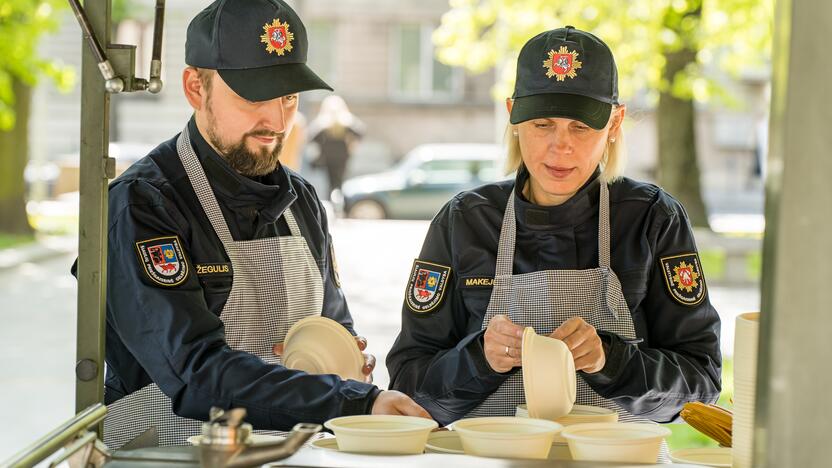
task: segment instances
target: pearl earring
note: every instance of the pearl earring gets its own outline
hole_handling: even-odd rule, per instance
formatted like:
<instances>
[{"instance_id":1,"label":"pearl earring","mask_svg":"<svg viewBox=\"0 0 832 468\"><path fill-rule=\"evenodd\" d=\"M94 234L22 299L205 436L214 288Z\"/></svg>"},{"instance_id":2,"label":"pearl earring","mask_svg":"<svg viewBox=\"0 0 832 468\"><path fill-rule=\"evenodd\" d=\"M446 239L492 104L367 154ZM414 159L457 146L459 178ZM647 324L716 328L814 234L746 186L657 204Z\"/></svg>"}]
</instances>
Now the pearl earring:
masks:
<instances>
[{"instance_id":1,"label":"pearl earring","mask_svg":"<svg viewBox=\"0 0 832 468\"><path fill-rule=\"evenodd\" d=\"M613 143L617 140L615 139L617 138L613 137L609 139L610 143Z\"/></svg>"}]
</instances>

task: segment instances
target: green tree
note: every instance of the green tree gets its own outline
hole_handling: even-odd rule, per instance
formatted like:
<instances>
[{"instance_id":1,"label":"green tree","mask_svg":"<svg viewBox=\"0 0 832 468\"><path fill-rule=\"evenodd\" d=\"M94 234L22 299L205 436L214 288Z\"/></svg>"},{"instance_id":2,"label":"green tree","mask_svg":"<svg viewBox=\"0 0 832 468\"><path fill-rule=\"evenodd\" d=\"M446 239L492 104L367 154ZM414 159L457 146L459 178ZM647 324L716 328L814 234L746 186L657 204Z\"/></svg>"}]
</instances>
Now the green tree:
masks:
<instances>
[{"instance_id":1,"label":"green tree","mask_svg":"<svg viewBox=\"0 0 832 468\"><path fill-rule=\"evenodd\" d=\"M735 104L730 95L709 77L717 70L737 74L746 67L762 66L769 58L774 0L450 0L451 9L443 16L441 25L434 35L440 60L449 64L463 66L475 72L497 67L501 78L493 91L497 100L511 95L515 70L516 54L528 39L542 31L569 25L592 32L605 40L613 51L619 70L621 100L625 102L640 91L656 105L659 162L657 174L658 182L684 204L695 226L709 226L700 188L700 174L696 156L694 103L716 98Z\"/></svg>"},{"instance_id":2,"label":"green tree","mask_svg":"<svg viewBox=\"0 0 832 468\"><path fill-rule=\"evenodd\" d=\"M0 232L15 234L31 234L32 230L27 218L25 207L25 188L23 174L28 158L28 144L30 108L32 88L41 76L48 76L60 87L66 89L71 85L74 76L72 70L44 57L38 53L37 47L43 35L57 28L58 12L66 7L66 0L1 0L0 5Z\"/></svg>"}]
</instances>

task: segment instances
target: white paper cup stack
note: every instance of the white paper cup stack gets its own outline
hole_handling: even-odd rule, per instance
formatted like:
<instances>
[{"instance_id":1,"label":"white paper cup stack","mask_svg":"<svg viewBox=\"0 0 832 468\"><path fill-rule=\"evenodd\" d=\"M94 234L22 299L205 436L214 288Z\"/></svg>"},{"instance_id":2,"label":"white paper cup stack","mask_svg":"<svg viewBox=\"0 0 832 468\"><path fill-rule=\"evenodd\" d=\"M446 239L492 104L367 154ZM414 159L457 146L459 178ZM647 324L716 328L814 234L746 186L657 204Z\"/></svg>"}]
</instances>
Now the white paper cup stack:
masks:
<instances>
[{"instance_id":1,"label":"white paper cup stack","mask_svg":"<svg viewBox=\"0 0 832 468\"><path fill-rule=\"evenodd\" d=\"M737 317L735 332L734 363L734 402L732 436L733 456L733 468L750 468L752 464L755 397L759 325L759 313L746 313Z\"/></svg>"}]
</instances>

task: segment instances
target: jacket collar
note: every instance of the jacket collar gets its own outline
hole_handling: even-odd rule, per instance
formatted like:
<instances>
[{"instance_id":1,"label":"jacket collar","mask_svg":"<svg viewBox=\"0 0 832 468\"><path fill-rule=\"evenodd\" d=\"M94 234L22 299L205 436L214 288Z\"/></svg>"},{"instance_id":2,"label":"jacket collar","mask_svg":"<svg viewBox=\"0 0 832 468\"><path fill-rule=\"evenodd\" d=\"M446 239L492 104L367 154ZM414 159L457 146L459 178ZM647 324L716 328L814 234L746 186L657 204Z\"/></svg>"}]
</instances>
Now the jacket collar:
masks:
<instances>
[{"instance_id":1,"label":"jacket collar","mask_svg":"<svg viewBox=\"0 0 832 468\"><path fill-rule=\"evenodd\" d=\"M569 199L561 205L553 206L539 206L528 201L522 192L530 176L528 171L522 163L515 180L515 209L518 226L536 230L569 228L583 224L592 217L597 215L600 192L600 169L597 168L584 185Z\"/></svg>"}]
</instances>

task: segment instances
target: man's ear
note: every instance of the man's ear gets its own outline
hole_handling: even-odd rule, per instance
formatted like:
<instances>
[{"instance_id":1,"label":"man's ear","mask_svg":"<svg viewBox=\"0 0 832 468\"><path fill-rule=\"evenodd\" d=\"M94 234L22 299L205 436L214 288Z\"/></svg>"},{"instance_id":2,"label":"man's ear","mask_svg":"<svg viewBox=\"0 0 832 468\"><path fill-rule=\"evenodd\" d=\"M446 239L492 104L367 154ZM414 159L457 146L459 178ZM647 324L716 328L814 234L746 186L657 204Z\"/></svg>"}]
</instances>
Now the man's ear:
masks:
<instances>
[{"instance_id":1,"label":"man's ear","mask_svg":"<svg viewBox=\"0 0 832 468\"><path fill-rule=\"evenodd\" d=\"M183 75L182 79L183 83L183 88L186 99L194 110L201 110L207 90L200 79L198 70L193 67L186 67L183 71Z\"/></svg>"}]
</instances>

